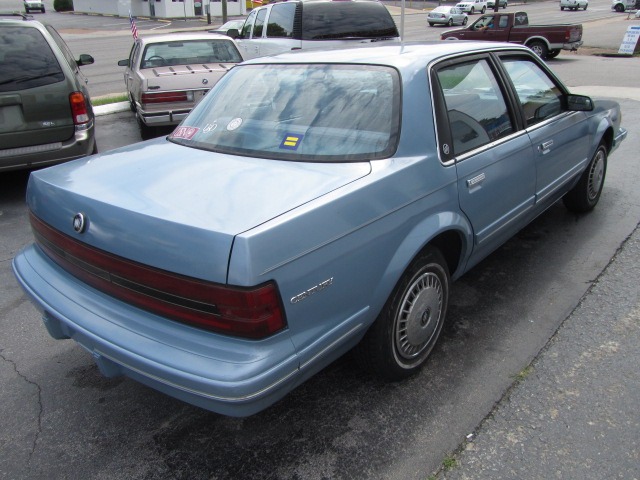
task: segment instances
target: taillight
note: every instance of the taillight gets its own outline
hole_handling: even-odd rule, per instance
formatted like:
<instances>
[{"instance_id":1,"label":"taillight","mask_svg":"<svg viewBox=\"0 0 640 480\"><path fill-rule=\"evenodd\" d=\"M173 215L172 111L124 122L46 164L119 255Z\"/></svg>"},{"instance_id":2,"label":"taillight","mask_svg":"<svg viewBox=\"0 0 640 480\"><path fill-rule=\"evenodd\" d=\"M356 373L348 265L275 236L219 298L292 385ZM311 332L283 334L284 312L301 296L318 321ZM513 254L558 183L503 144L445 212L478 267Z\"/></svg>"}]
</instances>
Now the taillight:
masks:
<instances>
[{"instance_id":1,"label":"taillight","mask_svg":"<svg viewBox=\"0 0 640 480\"><path fill-rule=\"evenodd\" d=\"M70 105L73 117L73 121L75 125L81 125L85 124L90 121L87 105L86 99L83 93L76 91L77 92L72 92L69 96Z\"/></svg>"},{"instance_id":2,"label":"taillight","mask_svg":"<svg viewBox=\"0 0 640 480\"><path fill-rule=\"evenodd\" d=\"M57 231L30 214L31 223L37 243L50 258L71 274L97 289L135 306L173 320L221 333L254 339L265 338L285 328L286 323L277 286L272 282L250 288L230 287L176 274L134 262L89 246Z\"/></svg>"},{"instance_id":3,"label":"taillight","mask_svg":"<svg viewBox=\"0 0 640 480\"><path fill-rule=\"evenodd\" d=\"M182 102L193 101L194 97L193 92L189 91L178 91L174 92L163 92L151 93L147 92L141 94L141 102L144 104L169 103L172 102Z\"/></svg>"}]
</instances>

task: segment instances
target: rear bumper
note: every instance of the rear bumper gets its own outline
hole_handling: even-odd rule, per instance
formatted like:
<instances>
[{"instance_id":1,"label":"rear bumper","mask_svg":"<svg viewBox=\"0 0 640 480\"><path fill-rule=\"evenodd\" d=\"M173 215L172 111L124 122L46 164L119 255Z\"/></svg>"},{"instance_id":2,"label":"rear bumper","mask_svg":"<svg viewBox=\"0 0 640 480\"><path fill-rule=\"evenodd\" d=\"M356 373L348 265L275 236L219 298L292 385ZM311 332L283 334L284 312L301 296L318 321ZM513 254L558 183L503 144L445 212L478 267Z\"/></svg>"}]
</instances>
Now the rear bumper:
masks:
<instances>
[{"instance_id":1,"label":"rear bumper","mask_svg":"<svg viewBox=\"0 0 640 480\"><path fill-rule=\"evenodd\" d=\"M40 145L6 149L0 149L0 171L37 168L64 162L90 155L94 150L95 145L94 122L92 121L88 127L80 129L76 128L74 136L65 142L58 142Z\"/></svg>"},{"instance_id":2,"label":"rear bumper","mask_svg":"<svg viewBox=\"0 0 640 480\"><path fill-rule=\"evenodd\" d=\"M101 372L106 376L125 375L162 392L197 406L219 413L232 416L247 416L266 408L290 391L301 381L297 355L287 332L282 332L262 341L252 341L223 336L170 321L127 305L85 285L58 268L36 246L31 245L19 253L13 261L13 270L19 282L36 306L42 313L44 324L52 337L58 339L71 338L92 354Z\"/></svg>"},{"instance_id":3,"label":"rear bumper","mask_svg":"<svg viewBox=\"0 0 640 480\"><path fill-rule=\"evenodd\" d=\"M568 42L563 44L562 48L563 50L576 51L579 47L583 45L583 41L578 41L576 42Z\"/></svg>"},{"instance_id":4,"label":"rear bumper","mask_svg":"<svg viewBox=\"0 0 640 480\"><path fill-rule=\"evenodd\" d=\"M187 110L180 110L161 112L149 112L139 111L139 117L147 126L164 126L177 125L187 116L191 109Z\"/></svg>"}]
</instances>

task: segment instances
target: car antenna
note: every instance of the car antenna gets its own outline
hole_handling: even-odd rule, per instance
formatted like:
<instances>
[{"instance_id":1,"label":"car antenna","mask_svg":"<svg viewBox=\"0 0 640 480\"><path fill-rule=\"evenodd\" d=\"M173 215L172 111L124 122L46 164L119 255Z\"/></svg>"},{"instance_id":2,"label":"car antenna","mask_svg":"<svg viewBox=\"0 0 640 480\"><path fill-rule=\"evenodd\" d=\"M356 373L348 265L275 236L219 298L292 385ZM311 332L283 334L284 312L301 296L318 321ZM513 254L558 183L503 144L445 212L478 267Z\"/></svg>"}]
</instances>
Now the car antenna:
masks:
<instances>
[{"instance_id":1,"label":"car antenna","mask_svg":"<svg viewBox=\"0 0 640 480\"><path fill-rule=\"evenodd\" d=\"M402 0L401 5L401 24L400 31L401 49L401 51L404 46L404 33L405 13L405 0Z\"/></svg>"}]
</instances>

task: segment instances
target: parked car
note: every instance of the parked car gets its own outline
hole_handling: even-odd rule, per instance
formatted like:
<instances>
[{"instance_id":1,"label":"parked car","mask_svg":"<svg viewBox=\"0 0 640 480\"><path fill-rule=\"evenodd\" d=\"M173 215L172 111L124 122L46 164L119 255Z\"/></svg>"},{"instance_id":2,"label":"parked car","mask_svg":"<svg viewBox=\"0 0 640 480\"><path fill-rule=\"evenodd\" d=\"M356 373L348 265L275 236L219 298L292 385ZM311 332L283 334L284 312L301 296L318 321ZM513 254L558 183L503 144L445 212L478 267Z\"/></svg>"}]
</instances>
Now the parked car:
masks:
<instances>
[{"instance_id":1,"label":"parked car","mask_svg":"<svg viewBox=\"0 0 640 480\"><path fill-rule=\"evenodd\" d=\"M560 0L560 9L563 10L567 9L576 11L579 9L587 10L589 4L588 0Z\"/></svg>"},{"instance_id":2,"label":"parked car","mask_svg":"<svg viewBox=\"0 0 640 480\"><path fill-rule=\"evenodd\" d=\"M129 58L118 62L118 66L125 66L124 79L132 111L135 111L142 138L147 139L156 135L156 127L175 125L179 124L210 89L227 71L243 59L234 41L227 36L207 33L175 33L171 34L140 37L134 41Z\"/></svg>"},{"instance_id":3,"label":"parked car","mask_svg":"<svg viewBox=\"0 0 640 480\"><path fill-rule=\"evenodd\" d=\"M45 6L42 0L26 0L22 3L24 4L25 12L29 13L33 10L37 10L41 12L41 13L45 13Z\"/></svg>"},{"instance_id":4,"label":"parked car","mask_svg":"<svg viewBox=\"0 0 640 480\"><path fill-rule=\"evenodd\" d=\"M464 12L472 15L478 12L484 14L487 8L487 4L486 0L465 0L467 1L460 2L456 4L456 7L460 9Z\"/></svg>"},{"instance_id":5,"label":"parked car","mask_svg":"<svg viewBox=\"0 0 640 480\"><path fill-rule=\"evenodd\" d=\"M623 12L629 10L634 10L632 9L640 10L640 0L612 0L611 9L619 12Z\"/></svg>"},{"instance_id":6,"label":"parked car","mask_svg":"<svg viewBox=\"0 0 640 480\"><path fill-rule=\"evenodd\" d=\"M618 103L571 94L539 57L525 47L495 42L431 42L418 44L290 53L248 61L230 70L171 135L30 174L26 197L36 241L16 255L12 266L20 284L43 313L45 326L55 339L73 338L90 352L104 375L126 375L180 399L225 415L244 416L263 410L353 347L359 363L381 377L398 381L418 372L437 342L446 317L453 282L561 198L572 212L592 211L602 194L608 158L626 136Z\"/></svg>"},{"instance_id":7,"label":"parked car","mask_svg":"<svg viewBox=\"0 0 640 480\"><path fill-rule=\"evenodd\" d=\"M216 33L226 35L228 34L229 30L235 30L239 31L244 24L245 20L243 19L231 20L217 28L209 31L211 33Z\"/></svg>"},{"instance_id":8,"label":"parked car","mask_svg":"<svg viewBox=\"0 0 640 480\"><path fill-rule=\"evenodd\" d=\"M38 22L23 14L0 14L0 171L7 170L35 168L74 159L97 152L94 133L94 115L86 85L86 79L78 67L95 62L90 55L83 54L76 59L58 33L53 27Z\"/></svg>"},{"instance_id":9,"label":"parked car","mask_svg":"<svg viewBox=\"0 0 640 480\"><path fill-rule=\"evenodd\" d=\"M445 6L439 6L428 13L427 19L430 26L433 26L437 24L442 25L452 26L456 24L459 25L466 25L469 17L457 7Z\"/></svg>"},{"instance_id":10,"label":"parked car","mask_svg":"<svg viewBox=\"0 0 640 480\"><path fill-rule=\"evenodd\" d=\"M526 12L516 12L514 13L491 13L484 15L467 27L451 30L441 34L441 40L470 40L503 41L524 45L530 48L539 56L544 59L554 58L563 50L576 51L582 44L582 34L583 28L581 24L544 25L529 25Z\"/></svg>"},{"instance_id":11,"label":"parked car","mask_svg":"<svg viewBox=\"0 0 640 480\"><path fill-rule=\"evenodd\" d=\"M399 34L395 23L388 10L381 2L375 1L345 0L340 1L326 0L298 0L270 4L254 9L248 16L240 32L228 31L229 36L236 39L245 59L276 54L300 49L343 47L353 45L366 45L370 43L391 42L399 43Z\"/></svg>"},{"instance_id":12,"label":"parked car","mask_svg":"<svg viewBox=\"0 0 640 480\"><path fill-rule=\"evenodd\" d=\"M498 4L499 8L501 8L505 9L508 5L508 1L506 0L498 0ZM491 10L495 8L495 1L493 0L487 0L487 9Z\"/></svg>"}]
</instances>

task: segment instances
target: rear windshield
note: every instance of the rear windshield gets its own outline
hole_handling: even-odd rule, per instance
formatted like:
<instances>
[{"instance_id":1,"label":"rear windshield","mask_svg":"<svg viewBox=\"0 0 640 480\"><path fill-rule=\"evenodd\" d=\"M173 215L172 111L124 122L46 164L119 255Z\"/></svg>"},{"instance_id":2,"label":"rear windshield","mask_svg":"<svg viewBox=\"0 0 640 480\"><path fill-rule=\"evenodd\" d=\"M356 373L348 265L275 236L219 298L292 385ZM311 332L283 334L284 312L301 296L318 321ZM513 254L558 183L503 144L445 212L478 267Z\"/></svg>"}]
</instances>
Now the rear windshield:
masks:
<instances>
[{"instance_id":1,"label":"rear windshield","mask_svg":"<svg viewBox=\"0 0 640 480\"><path fill-rule=\"evenodd\" d=\"M379 38L398 37L398 32L396 26L386 7L377 2L320 2L316 3L303 3L302 40L322 40L348 38Z\"/></svg>"},{"instance_id":2,"label":"rear windshield","mask_svg":"<svg viewBox=\"0 0 640 480\"><path fill-rule=\"evenodd\" d=\"M64 74L52 50L40 31L35 28L16 26L1 26L0 31L0 92L18 91L53 84L64 80Z\"/></svg>"},{"instance_id":3,"label":"rear windshield","mask_svg":"<svg viewBox=\"0 0 640 480\"><path fill-rule=\"evenodd\" d=\"M325 162L363 161L390 157L395 152L399 130L399 82L397 70L386 67L355 65L292 65L273 64L269 65L245 65L234 68L221 80L172 134L169 139L174 142L202 149L225 153L282 160Z\"/></svg>"},{"instance_id":4,"label":"rear windshield","mask_svg":"<svg viewBox=\"0 0 640 480\"><path fill-rule=\"evenodd\" d=\"M145 48L140 67L142 69L178 65L220 63L237 63L242 61L240 54L235 45L231 40L219 39L213 39L209 40L172 41L148 44Z\"/></svg>"}]
</instances>

